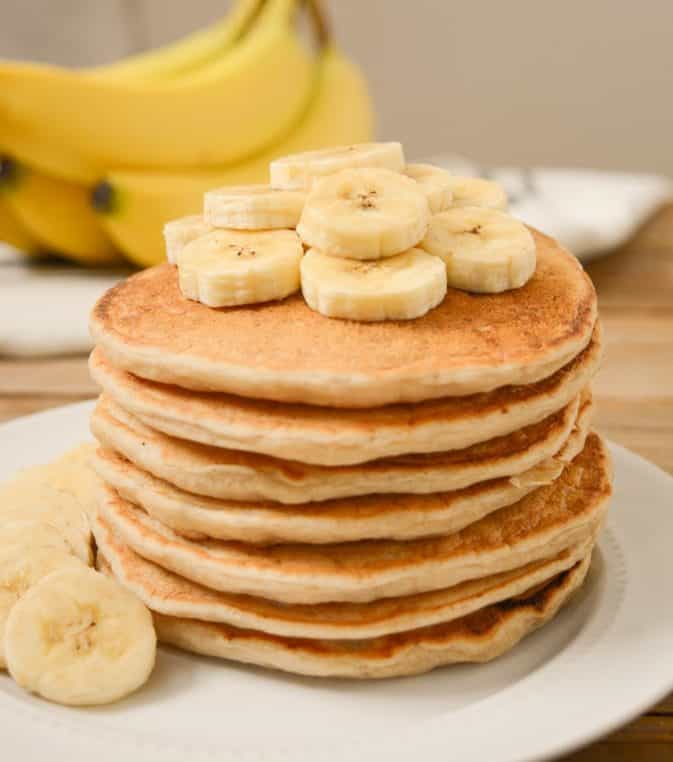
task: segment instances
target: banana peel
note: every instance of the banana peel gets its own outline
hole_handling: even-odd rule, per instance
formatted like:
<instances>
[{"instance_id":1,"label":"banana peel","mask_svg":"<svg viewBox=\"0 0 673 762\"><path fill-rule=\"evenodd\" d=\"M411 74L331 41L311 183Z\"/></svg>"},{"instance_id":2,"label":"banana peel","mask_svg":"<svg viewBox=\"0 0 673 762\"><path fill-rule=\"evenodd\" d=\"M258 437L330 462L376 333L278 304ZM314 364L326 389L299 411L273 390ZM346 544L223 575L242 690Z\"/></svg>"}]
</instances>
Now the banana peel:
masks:
<instances>
[{"instance_id":1,"label":"banana peel","mask_svg":"<svg viewBox=\"0 0 673 762\"><path fill-rule=\"evenodd\" d=\"M9 147L12 156L55 177L88 183L113 168L165 169L223 165L244 160L278 141L292 126L306 107L315 78L316 56L306 48L294 24L294 13L298 0L267 0L252 28L227 56L218 56L194 72L169 81L127 81L87 76L52 66L14 62L0 63L0 143Z\"/></svg>"},{"instance_id":2,"label":"banana peel","mask_svg":"<svg viewBox=\"0 0 673 762\"><path fill-rule=\"evenodd\" d=\"M156 49L130 56L114 63L89 69L87 73L94 77L113 81L176 78L195 71L211 62L214 58L226 52L245 35L256 19L267 0L240 0L230 13L219 21L206 28L195 32L172 43Z\"/></svg>"},{"instance_id":3,"label":"banana peel","mask_svg":"<svg viewBox=\"0 0 673 762\"><path fill-rule=\"evenodd\" d=\"M285 154L335 145L369 141L373 133L373 112L366 84L359 70L334 47L327 47L322 54L319 72L311 102L300 120L283 140L248 161L226 168L183 173L118 171L109 173L95 191L94 202L102 225L109 236L130 260L142 266L151 266L166 260L162 230L165 223L176 218L201 212L204 192L223 185L268 182L268 164L274 159Z\"/></svg>"},{"instance_id":4,"label":"banana peel","mask_svg":"<svg viewBox=\"0 0 673 762\"><path fill-rule=\"evenodd\" d=\"M3 171L0 177L0 199L33 241L41 248L58 253L79 263L90 265L107 265L121 262L123 258L102 228L91 207L89 192L86 187L51 178L43 173L35 172L5 158L2 162Z\"/></svg>"},{"instance_id":5,"label":"banana peel","mask_svg":"<svg viewBox=\"0 0 673 762\"><path fill-rule=\"evenodd\" d=\"M40 248L35 238L31 236L27 229L22 225L0 193L0 242L7 244L18 250L30 255L36 254Z\"/></svg>"}]
</instances>

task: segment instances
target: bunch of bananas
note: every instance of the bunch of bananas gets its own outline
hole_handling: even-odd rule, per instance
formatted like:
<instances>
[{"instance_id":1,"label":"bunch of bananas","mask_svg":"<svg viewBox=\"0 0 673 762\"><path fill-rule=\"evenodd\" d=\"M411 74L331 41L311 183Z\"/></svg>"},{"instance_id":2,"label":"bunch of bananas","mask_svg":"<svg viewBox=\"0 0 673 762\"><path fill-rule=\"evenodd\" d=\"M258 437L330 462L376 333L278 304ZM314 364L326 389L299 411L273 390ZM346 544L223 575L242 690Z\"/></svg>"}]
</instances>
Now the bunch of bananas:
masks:
<instances>
[{"instance_id":1,"label":"bunch of bananas","mask_svg":"<svg viewBox=\"0 0 673 762\"><path fill-rule=\"evenodd\" d=\"M17 62L0 62L0 239L28 253L49 250L88 265L112 264L124 258L145 267L165 259L162 227L169 220L199 211L204 192L218 186L265 181L269 162L285 153L369 140L372 129L372 113L366 86L358 70L331 44L317 0L239 0L230 14L219 22L170 45L107 66L74 72L51 66ZM309 11L318 45L307 46L296 23L300 10Z\"/></svg>"}]
</instances>

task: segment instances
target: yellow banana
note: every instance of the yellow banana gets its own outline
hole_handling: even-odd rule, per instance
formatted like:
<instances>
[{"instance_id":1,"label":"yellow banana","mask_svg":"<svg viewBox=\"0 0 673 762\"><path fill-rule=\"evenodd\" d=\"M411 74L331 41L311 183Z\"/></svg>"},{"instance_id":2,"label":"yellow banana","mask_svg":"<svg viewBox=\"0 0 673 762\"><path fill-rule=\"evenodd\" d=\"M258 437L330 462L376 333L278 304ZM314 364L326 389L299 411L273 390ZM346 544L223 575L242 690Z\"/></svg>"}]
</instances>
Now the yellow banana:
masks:
<instances>
[{"instance_id":1,"label":"yellow banana","mask_svg":"<svg viewBox=\"0 0 673 762\"><path fill-rule=\"evenodd\" d=\"M20 222L16 216L12 211L3 194L0 192L0 242L5 243L19 250L28 254L32 254L40 248L37 242Z\"/></svg>"},{"instance_id":2,"label":"yellow banana","mask_svg":"<svg viewBox=\"0 0 673 762\"><path fill-rule=\"evenodd\" d=\"M64 254L69 258L85 264L109 264L121 261L121 257L103 230L91 208L89 192L85 187L52 178L42 173L38 173L5 159L2 164L4 170L0 177L0 190L2 199L19 222L42 248Z\"/></svg>"},{"instance_id":3,"label":"yellow banana","mask_svg":"<svg viewBox=\"0 0 673 762\"><path fill-rule=\"evenodd\" d=\"M51 66L7 62L0 65L0 142L10 145L12 155L34 167L64 179L94 181L111 168L130 167L153 169L216 166L239 161L273 144L294 124L307 104L315 78L315 57L307 50L292 23L297 0L269 0L251 31L228 56L219 57L195 72L168 82L120 81L84 76Z\"/></svg>"},{"instance_id":4,"label":"yellow banana","mask_svg":"<svg viewBox=\"0 0 673 762\"><path fill-rule=\"evenodd\" d=\"M201 211L204 192L223 185L267 182L269 161L286 154L341 144L364 142L372 138L373 116L366 85L358 69L334 48L326 48L321 57L319 75L312 101L302 118L283 140L250 160L221 170L181 173L112 172L97 189L95 198L103 226L120 249L133 261L144 266L150 266L165 260L165 248L161 230L168 221Z\"/></svg>"},{"instance_id":5,"label":"yellow banana","mask_svg":"<svg viewBox=\"0 0 673 762\"><path fill-rule=\"evenodd\" d=\"M63 177L65 181L91 187L100 177L100 173L92 169L82 158L56 152L47 140L21 129L17 130L2 122L2 114L0 105L0 151L3 156L13 156L23 164L32 168L37 171L44 171L52 177Z\"/></svg>"},{"instance_id":6,"label":"yellow banana","mask_svg":"<svg viewBox=\"0 0 673 762\"><path fill-rule=\"evenodd\" d=\"M163 48L134 56L108 66L87 70L92 76L120 81L147 80L178 76L206 65L215 54L225 52L241 39L256 19L266 0L241 0L240 6L222 21L212 27ZM91 168L80 156L55 154L51 145L40 136L35 136L0 121L0 148L5 154L17 156L34 169L39 168L46 169L53 177L62 176L70 181L90 185L99 179L101 173ZM219 46L216 40L219 36Z\"/></svg>"},{"instance_id":7,"label":"yellow banana","mask_svg":"<svg viewBox=\"0 0 673 762\"><path fill-rule=\"evenodd\" d=\"M41 174L36 170L30 170L30 181L22 186L20 192L14 191L11 205L6 199L0 199L0 239L29 254L47 246L79 261L94 264L118 259L112 253L110 243L100 228L87 201L89 191L68 182ZM237 7L226 18L210 27L160 49L128 58L114 64L89 70L88 74L101 78L124 80L176 76L205 64L216 54L221 54L238 42L255 18L265 0L240 0ZM79 211L79 220L76 225L66 228L48 212L55 206L63 210L66 205ZM31 236L26 227L21 224L12 206L25 218L35 234Z\"/></svg>"},{"instance_id":8,"label":"yellow banana","mask_svg":"<svg viewBox=\"0 0 673 762\"><path fill-rule=\"evenodd\" d=\"M206 28L195 32L170 44L125 58L114 63L89 69L85 72L94 77L120 81L129 80L168 78L181 76L209 63L216 56L231 48L246 33L264 4L265 0L239 0L238 4L226 17Z\"/></svg>"}]
</instances>

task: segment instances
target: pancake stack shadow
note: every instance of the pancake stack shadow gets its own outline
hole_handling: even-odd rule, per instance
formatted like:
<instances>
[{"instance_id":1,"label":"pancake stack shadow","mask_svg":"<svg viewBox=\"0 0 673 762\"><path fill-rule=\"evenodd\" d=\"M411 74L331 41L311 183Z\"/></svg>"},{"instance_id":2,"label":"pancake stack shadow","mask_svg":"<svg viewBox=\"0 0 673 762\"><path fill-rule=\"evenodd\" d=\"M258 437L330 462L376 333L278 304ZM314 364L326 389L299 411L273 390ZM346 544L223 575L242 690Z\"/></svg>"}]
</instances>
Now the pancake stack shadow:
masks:
<instances>
[{"instance_id":1,"label":"pancake stack shadow","mask_svg":"<svg viewBox=\"0 0 673 762\"><path fill-rule=\"evenodd\" d=\"M137 594L153 612L160 640L194 652L310 675L369 678L419 673L452 662L490 660L514 646L527 634L551 619L583 584L611 491L609 460L603 440L591 430L592 403L589 383L599 367L602 340L594 290L580 266L551 240L536 233L538 268L530 283L517 291L479 297L450 291L441 307L410 323L363 324L329 319L311 311L299 296L264 305L216 311L181 297L174 266L161 266L135 276L110 291L93 310L92 331L97 343L89 367L103 390L90 424L99 445L93 463L99 482L95 531L99 566Z\"/></svg>"}]
</instances>

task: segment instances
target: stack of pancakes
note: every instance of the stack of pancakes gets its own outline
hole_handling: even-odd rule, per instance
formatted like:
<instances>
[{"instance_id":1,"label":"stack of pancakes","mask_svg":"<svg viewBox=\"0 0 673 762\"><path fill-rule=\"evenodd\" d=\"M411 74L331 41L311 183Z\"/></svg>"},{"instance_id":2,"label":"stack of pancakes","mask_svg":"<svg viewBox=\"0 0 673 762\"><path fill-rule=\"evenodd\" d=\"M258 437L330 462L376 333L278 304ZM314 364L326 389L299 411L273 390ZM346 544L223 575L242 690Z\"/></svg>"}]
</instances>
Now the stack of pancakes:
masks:
<instances>
[{"instance_id":1,"label":"stack of pancakes","mask_svg":"<svg viewBox=\"0 0 673 762\"><path fill-rule=\"evenodd\" d=\"M449 662L491 660L552 617L584 581L610 492L608 455L601 439L590 431L592 406L589 385L600 361L601 341L594 289L578 262L548 238L536 233L537 273L523 288L499 294L476 295L450 289L443 303L424 317L408 322L360 323L330 319L308 309L300 294L278 302L217 310L186 300L179 291L175 267L166 264L138 274L109 291L93 310L91 372L103 389L91 425L100 446L93 462L100 481L95 531L100 567L136 593L153 610L160 640L201 653L313 675L380 677L421 672Z\"/></svg>"}]
</instances>

